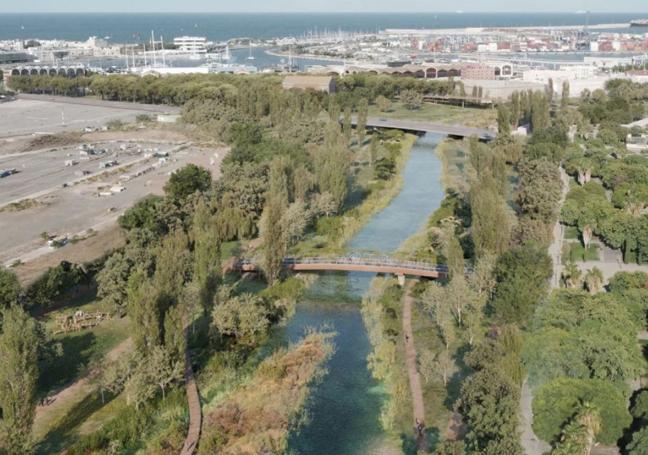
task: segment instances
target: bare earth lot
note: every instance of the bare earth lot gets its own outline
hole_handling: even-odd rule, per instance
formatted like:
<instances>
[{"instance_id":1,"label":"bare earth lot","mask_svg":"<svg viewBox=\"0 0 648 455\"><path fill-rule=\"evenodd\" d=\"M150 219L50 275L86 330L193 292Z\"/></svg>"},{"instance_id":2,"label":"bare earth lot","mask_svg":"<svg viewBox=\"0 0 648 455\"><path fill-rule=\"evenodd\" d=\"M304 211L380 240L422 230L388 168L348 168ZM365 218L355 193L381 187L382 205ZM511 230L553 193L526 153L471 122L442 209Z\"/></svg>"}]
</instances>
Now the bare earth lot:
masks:
<instances>
[{"instance_id":1,"label":"bare earth lot","mask_svg":"<svg viewBox=\"0 0 648 455\"><path fill-rule=\"evenodd\" d=\"M25 134L40 133L54 133L63 131L80 130L87 126L100 127L112 120L120 120L126 122L132 122L138 114L152 114L158 112L177 112L178 109L165 106L154 106L125 103L105 102L100 100L67 98L36 95L21 95L18 100L0 104L0 137Z\"/></svg>"}]
</instances>

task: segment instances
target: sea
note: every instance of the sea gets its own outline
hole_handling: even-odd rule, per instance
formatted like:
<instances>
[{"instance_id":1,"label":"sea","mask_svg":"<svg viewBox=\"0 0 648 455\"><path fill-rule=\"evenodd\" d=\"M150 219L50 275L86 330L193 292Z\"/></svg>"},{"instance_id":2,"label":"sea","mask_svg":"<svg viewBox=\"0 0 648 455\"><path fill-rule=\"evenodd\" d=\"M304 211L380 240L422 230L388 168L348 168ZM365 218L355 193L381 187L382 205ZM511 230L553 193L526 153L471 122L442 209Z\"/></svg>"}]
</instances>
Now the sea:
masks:
<instances>
[{"instance_id":1,"label":"sea","mask_svg":"<svg viewBox=\"0 0 648 455\"><path fill-rule=\"evenodd\" d=\"M631 19L648 18L648 11L644 13L535 13L476 13L472 12L440 13L8 13L0 14L0 40L17 39L56 39L85 41L91 36L107 37L114 43L135 43L149 40L151 32L170 40L181 35L203 36L213 41L223 41L234 38L254 38L265 39L287 37L303 37L315 33L343 31L348 32L374 32L388 28L444 28L526 26L551 26L628 23ZM642 27L621 29L626 33L648 33L648 28Z\"/></svg>"}]
</instances>

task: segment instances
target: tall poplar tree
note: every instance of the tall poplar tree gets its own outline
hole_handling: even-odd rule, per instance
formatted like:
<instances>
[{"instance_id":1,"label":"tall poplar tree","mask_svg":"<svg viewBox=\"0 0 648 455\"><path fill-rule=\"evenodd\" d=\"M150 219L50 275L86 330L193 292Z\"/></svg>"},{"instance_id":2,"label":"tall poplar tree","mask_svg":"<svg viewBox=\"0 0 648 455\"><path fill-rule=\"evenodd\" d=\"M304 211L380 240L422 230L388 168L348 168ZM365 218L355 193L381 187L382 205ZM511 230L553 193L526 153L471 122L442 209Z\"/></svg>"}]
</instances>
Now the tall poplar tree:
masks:
<instances>
[{"instance_id":1,"label":"tall poplar tree","mask_svg":"<svg viewBox=\"0 0 648 455\"><path fill-rule=\"evenodd\" d=\"M36 391L38 376L38 355L40 339L38 333L37 322L26 313L23 309L16 305L12 305L3 311L2 332L0 336L0 453L17 454L29 453L31 445L31 430L35 413L36 401Z\"/></svg>"}]
</instances>

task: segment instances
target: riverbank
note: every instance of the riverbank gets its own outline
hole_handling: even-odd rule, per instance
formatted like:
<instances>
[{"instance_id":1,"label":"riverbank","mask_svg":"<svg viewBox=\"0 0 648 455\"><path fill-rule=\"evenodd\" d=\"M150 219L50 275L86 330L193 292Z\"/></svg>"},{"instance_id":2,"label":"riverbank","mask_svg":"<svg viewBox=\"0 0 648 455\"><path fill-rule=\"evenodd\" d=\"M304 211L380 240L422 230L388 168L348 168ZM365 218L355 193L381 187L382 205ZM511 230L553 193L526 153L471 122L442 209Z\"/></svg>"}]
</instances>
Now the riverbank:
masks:
<instances>
[{"instance_id":1,"label":"riverbank","mask_svg":"<svg viewBox=\"0 0 648 455\"><path fill-rule=\"evenodd\" d=\"M411 411L407 420L409 430L388 432L384 430L391 417L386 407L393 386L375 376L370 369L374 343L372 330L373 324L368 323L364 304L358 305L360 299L370 290L373 274L322 274L297 306L295 315L283 331L285 340L289 343L310 326L318 327L323 324L338 333L335 340L337 350L328 365L329 373L315 390L308 408L309 422L291 437L289 449L298 454L333 453L344 455L357 455L369 453L400 454L404 448L409 453L410 441L403 441L401 435L411 435ZM397 180L375 198L373 207L384 206L378 213L373 214L368 221L346 244L346 248L355 252L368 250L388 255L399 247L402 241L420 229L438 205L443 193L439 185L429 183L439 181L441 165L434 152L440 137L429 135L417 139ZM390 298L385 304L399 306L400 298ZM382 308L376 303L374 314L380 314ZM407 393L407 382L398 389ZM396 194L387 205L383 203ZM373 206L367 199L366 207ZM401 293L397 286L393 292Z\"/></svg>"},{"instance_id":2,"label":"riverbank","mask_svg":"<svg viewBox=\"0 0 648 455\"><path fill-rule=\"evenodd\" d=\"M420 283L413 287L406 297L394 278L383 277L373 280L370 292L363 301L362 313L372 346L372 352L369 358L370 367L374 376L383 382L387 395L381 414L381 424L388 433L404 441L403 448L406 453L416 453L416 444L412 429L413 402L406 370L406 344L400 319L404 298L410 298L412 317L412 333L409 337L416 351L419 360L436 358L444 348L443 342L438 335L436 325L419 298L425 284ZM433 376L421 374L420 381L425 405L423 420L427 428L426 434L429 446L433 448L440 440L448 438L448 427L453 415L452 405L458 392L459 380L452 378L447 387L443 384L442 375L437 371ZM456 201L446 196L435 211L428 217L425 225L401 244L397 251L397 256L433 261L437 260L437 253L430 244L431 229L435 229L440 220L453 215ZM445 193L466 180L465 169L467 157L465 142L445 138L434 150L442 169L438 180ZM456 367L457 374L462 372ZM458 345L451 348L456 350Z\"/></svg>"},{"instance_id":3,"label":"riverbank","mask_svg":"<svg viewBox=\"0 0 648 455\"><path fill-rule=\"evenodd\" d=\"M344 251L349 240L354 237L373 216L387 207L390 203L400 192L404 183L403 172L411 154L412 149L418 137L412 134L404 134L400 140L400 152L397 157L394 176L390 180L374 182L368 195L356 206L338 216L329 217L329 225L340 224L334 229L335 235L324 240L319 235L301 242L291 251L296 255L302 256L340 253ZM358 157L358 161L368 157ZM364 150L364 154L369 154L368 150Z\"/></svg>"}]
</instances>

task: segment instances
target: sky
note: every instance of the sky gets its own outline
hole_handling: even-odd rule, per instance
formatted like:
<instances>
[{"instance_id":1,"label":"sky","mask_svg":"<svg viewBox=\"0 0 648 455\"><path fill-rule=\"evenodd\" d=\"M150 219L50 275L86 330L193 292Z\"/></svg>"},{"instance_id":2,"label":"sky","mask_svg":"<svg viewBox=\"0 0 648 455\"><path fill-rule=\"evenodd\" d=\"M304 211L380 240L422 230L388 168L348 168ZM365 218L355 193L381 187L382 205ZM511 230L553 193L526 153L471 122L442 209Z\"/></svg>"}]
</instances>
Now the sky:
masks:
<instances>
[{"instance_id":1,"label":"sky","mask_svg":"<svg viewBox=\"0 0 648 455\"><path fill-rule=\"evenodd\" d=\"M484 12L519 11L529 12L534 11L544 12L584 10L606 12L648 12L648 0L543 0L539 2L529 2L529 0L455 0L451 2L435 0L227 0L111 0L107 1L85 0L0 0L0 13L15 12L195 12L359 12L366 11L385 12L389 11L410 12L441 12L458 10Z\"/></svg>"}]
</instances>

